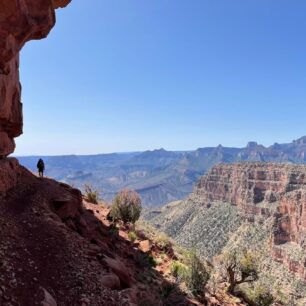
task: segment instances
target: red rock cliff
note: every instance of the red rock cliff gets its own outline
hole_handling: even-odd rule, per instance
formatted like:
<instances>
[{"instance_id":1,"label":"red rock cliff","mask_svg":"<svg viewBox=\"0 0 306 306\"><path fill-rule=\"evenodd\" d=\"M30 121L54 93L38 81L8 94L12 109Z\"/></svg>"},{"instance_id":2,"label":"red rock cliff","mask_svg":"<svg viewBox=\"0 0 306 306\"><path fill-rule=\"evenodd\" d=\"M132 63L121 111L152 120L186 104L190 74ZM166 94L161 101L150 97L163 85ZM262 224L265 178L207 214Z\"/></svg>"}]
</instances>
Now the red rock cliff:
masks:
<instances>
[{"instance_id":1,"label":"red rock cliff","mask_svg":"<svg viewBox=\"0 0 306 306\"><path fill-rule=\"evenodd\" d=\"M28 40L41 39L47 36L49 32L55 24L55 9L59 7L65 7L71 0L22 0L16 1L0 0L0 157L6 156L14 151L15 146L14 139L22 133L22 128L23 124L22 119L21 88L19 80L19 53L21 49Z\"/></svg>"},{"instance_id":2,"label":"red rock cliff","mask_svg":"<svg viewBox=\"0 0 306 306\"><path fill-rule=\"evenodd\" d=\"M210 201L221 201L231 203L235 205L256 204L264 201L271 202L275 202L288 192L302 188L306 186L306 166L300 165L281 164L271 163L239 163L235 164L221 164L216 166L204 176L200 180L195 191L205 202Z\"/></svg>"},{"instance_id":3,"label":"red rock cliff","mask_svg":"<svg viewBox=\"0 0 306 306\"><path fill-rule=\"evenodd\" d=\"M265 217L273 216L274 225L271 235L271 251L272 255L275 260L284 264L291 271L298 274L306 281L306 262L297 259L288 253L288 250L294 250L295 254L301 254L305 253L306 247L306 165L299 165L268 163L239 163L235 164L221 164L215 167L200 179L195 191L205 206L215 201L228 202L239 207L248 221L254 221L256 215L261 215ZM265 202L265 205L258 205Z\"/></svg>"}]
</instances>

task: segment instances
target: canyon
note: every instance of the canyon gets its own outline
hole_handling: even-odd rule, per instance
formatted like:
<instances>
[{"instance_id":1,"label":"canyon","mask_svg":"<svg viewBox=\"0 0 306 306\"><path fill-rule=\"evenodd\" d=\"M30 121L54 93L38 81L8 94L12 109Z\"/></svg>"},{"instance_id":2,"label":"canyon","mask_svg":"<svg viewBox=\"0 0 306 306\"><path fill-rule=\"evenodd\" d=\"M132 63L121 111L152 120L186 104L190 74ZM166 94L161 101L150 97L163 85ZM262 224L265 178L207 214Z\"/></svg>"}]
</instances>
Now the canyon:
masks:
<instances>
[{"instance_id":1,"label":"canyon","mask_svg":"<svg viewBox=\"0 0 306 306\"><path fill-rule=\"evenodd\" d=\"M147 206L157 206L187 197L192 191L199 178L217 164L222 163L245 162L252 161L302 164L306 162L306 137L302 137L287 144L276 144L266 147L251 141L243 148L233 148L220 146L214 147L202 148L192 151L168 151L163 149L141 152L88 155L42 156L46 164L46 174L51 177L82 189L85 184L90 184L100 192L102 198L107 201L111 201L115 194L122 188L134 189L141 195L143 204ZM32 171L36 171L37 156L21 157L17 157L21 163Z\"/></svg>"},{"instance_id":2,"label":"canyon","mask_svg":"<svg viewBox=\"0 0 306 306\"><path fill-rule=\"evenodd\" d=\"M39 178L18 163L17 159L7 156L14 152L15 146L14 138L19 136L23 129L23 121L21 97L21 86L19 78L19 52L27 41L45 38L55 24L55 9L64 7L71 1L67 0L30 0L10 1L0 0L0 207L0 304L4 306L19 305L23 306L34 305L46 306L69 305L92 306L157 305L204 305L178 287L168 271L172 261L173 251L169 245L166 251L139 231L136 243L128 237L129 229L127 225L115 226L108 219L109 207L104 205L94 205L86 201L80 191L64 183L47 178ZM153 268L154 258L159 259L158 268ZM244 305L234 301L228 305ZM223 305L219 301L213 305Z\"/></svg>"},{"instance_id":3,"label":"canyon","mask_svg":"<svg viewBox=\"0 0 306 306\"><path fill-rule=\"evenodd\" d=\"M295 279L299 284L299 288L291 289L303 297L306 286L305 270L306 264L305 248L306 218L305 212L306 198L306 165L301 165L270 163L250 162L248 163L220 164L214 167L199 180L193 192L184 200L167 204L160 209L149 210L144 214L144 218L151 222L155 227L171 236L180 244L188 248L195 248L204 259L214 261L215 257L227 250L250 248L256 252L261 249L262 271L265 277L273 272L276 278L272 281L282 283L282 278L291 283ZM277 278L276 275L285 274Z\"/></svg>"},{"instance_id":4,"label":"canyon","mask_svg":"<svg viewBox=\"0 0 306 306\"><path fill-rule=\"evenodd\" d=\"M306 136L287 144L275 144L267 148L252 141L244 148L201 148L195 151L181 152L170 152L163 149L151 151L114 155L88 157L66 156L62 158L44 157L48 166L53 165L53 176L63 182L48 178L40 179L20 164L16 158L8 157L15 149L14 138L22 134L23 121L19 72L19 52L28 41L45 38L54 26L56 18L55 10L69 5L70 0L30 0L10 1L0 0L0 228L0 303L5 306L20 305L40 305L47 306L66 305L95 306L154 305L163 306L214 305L243 306L242 300L231 295L223 289L221 296L211 292L209 286L201 299L197 299L185 288L180 287L171 272L171 266L180 256L174 250L175 244L168 240L163 246L136 226L120 223L115 225L109 220L110 208L106 203L90 204L78 189L68 184L101 183L97 188L107 189L110 199L118 189L125 187L136 189L143 196L145 204L159 205L167 201L178 200L162 207L145 210L143 217L160 230L166 233L187 249L194 248L213 272L217 257L228 251L240 251L246 248L257 254L260 268L259 280L271 286L270 290L277 298L280 291L289 298L282 305L306 305L306 164ZM30 169L35 169L36 157L20 158ZM136 239L128 235L133 231ZM198 179L193 192L188 195ZM102 164L97 168L97 159Z\"/></svg>"}]
</instances>

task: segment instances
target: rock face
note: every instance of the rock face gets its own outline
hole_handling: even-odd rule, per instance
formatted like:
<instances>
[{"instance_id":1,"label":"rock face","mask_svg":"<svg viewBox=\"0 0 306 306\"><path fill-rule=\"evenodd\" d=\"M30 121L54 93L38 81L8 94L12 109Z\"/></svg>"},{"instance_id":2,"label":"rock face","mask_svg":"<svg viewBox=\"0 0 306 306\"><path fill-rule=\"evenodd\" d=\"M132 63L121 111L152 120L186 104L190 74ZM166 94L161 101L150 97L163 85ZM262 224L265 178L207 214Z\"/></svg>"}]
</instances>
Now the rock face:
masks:
<instances>
[{"instance_id":1,"label":"rock face","mask_svg":"<svg viewBox=\"0 0 306 306\"><path fill-rule=\"evenodd\" d=\"M243 211L249 215L264 215L269 216L274 215L275 219L275 230L273 240L274 244L278 245L290 242L296 243L302 247L306 247L306 165L300 165L280 164L268 163L240 163L236 164L221 164L215 167L204 176L200 180L195 190L195 192L203 203L208 203L218 201L230 203L243 209ZM270 211L273 202L277 211ZM261 207L260 203L264 203L266 207Z\"/></svg>"},{"instance_id":2,"label":"rock face","mask_svg":"<svg viewBox=\"0 0 306 306\"><path fill-rule=\"evenodd\" d=\"M14 151L15 146L14 139L22 133L22 128L23 124L22 119L21 86L19 80L19 53L21 49L28 40L41 39L47 36L49 32L55 24L55 8L63 7L69 3L69 0L26 0L14 1L0 0L0 95L0 157L6 156Z\"/></svg>"},{"instance_id":3,"label":"rock face","mask_svg":"<svg viewBox=\"0 0 306 306\"><path fill-rule=\"evenodd\" d=\"M278 245L288 242L294 242L301 246L302 248L306 248L306 189L302 189L291 192L287 194L281 199L276 221L277 230L274 236L274 243Z\"/></svg>"},{"instance_id":4,"label":"rock face","mask_svg":"<svg viewBox=\"0 0 306 306\"><path fill-rule=\"evenodd\" d=\"M306 166L302 165L277 164L271 163L238 163L236 164L221 164L215 167L199 180L195 193L205 202L211 202L218 201L227 202L236 205L256 204L264 201L270 203L280 200L282 196L291 191L306 187Z\"/></svg>"}]
</instances>

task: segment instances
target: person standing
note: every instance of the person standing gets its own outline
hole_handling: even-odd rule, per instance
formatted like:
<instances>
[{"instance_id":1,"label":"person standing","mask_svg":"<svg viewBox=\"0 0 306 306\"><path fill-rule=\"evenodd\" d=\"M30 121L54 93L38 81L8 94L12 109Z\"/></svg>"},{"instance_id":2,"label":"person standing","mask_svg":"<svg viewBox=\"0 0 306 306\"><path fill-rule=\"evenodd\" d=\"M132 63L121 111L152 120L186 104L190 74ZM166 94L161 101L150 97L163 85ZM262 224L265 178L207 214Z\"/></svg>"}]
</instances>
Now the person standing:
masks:
<instances>
[{"instance_id":1,"label":"person standing","mask_svg":"<svg viewBox=\"0 0 306 306\"><path fill-rule=\"evenodd\" d=\"M45 168L44 161L40 158L37 164L38 171L40 179L41 178L43 178Z\"/></svg>"}]
</instances>

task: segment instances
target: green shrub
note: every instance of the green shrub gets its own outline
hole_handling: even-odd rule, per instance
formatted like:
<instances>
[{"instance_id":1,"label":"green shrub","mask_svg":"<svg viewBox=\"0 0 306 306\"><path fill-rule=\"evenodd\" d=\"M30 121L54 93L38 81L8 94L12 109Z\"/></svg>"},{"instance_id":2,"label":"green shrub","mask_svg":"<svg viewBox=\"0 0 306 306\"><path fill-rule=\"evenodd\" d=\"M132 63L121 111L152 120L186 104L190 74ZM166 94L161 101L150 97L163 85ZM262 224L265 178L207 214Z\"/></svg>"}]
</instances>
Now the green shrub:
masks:
<instances>
[{"instance_id":1,"label":"green shrub","mask_svg":"<svg viewBox=\"0 0 306 306\"><path fill-rule=\"evenodd\" d=\"M249 289L246 293L246 294L248 301L251 305L262 306L270 306L273 302L274 300L272 294L271 294L269 289L266 286L257 284L253 289Z\"/></svg>"},{"instance_id":2,"label":"green shrub","mask_svg":"<svg viewBox=\"0 0 306 306\"><path fill-rule=\"evenodd\" d=\"M199 295L203 294L204 288L208 281L209 277L209 275L204 265L197 256L195 252L191 252L189 256L189 264L185 280L187 286L194 294Z\"/></svg>"},{"instance_id":3,"label":"green shrub","mask_svg":"<svg viewBox=\"0 0 306 306\"><path fill-rule=\"evenodd\" d=\"M255 251L249 251L245 249L243 250L229 250L220 256L220 263L219 267L218 267L223 278L225 280L229 283L228 292L234 295L237 287L238 286L245 283L251 283L255 282L258 278L258 274L257 255Z\"/></svg>"},{"instance_id":4,"label":"green shrub","mask_svg":"<svg viewBox=\"0 0 306 306\"><path fill-rule=\"evenodd\" d=\"M187 265L183 264L178 261L173 261L170 267L170 273L176 278L178 282L184 281L187 287L191 290L193 294L199 295L203 294L204 288L207 283L209 278L209 274L206 269L206 268L194 252L188 253Z\"/></svg>"},{"instance_id":5,"label":"green shrub","mask_svg":"<svg viewBox=\"0 0 306 306\"><path fill-rule=\"evenodd\" d=\"M141 200L139 194L134 191L126 189L124 189L119 192L115 197L113 201L113 203L111 207L110 215L113 220L121 220L125 223L131 222L133 224L139 219L141 211Z\"/></svg>"},{"instance_id":6,"label":"green shrub","mask_svg":"<svg viewBox=\"0 0 306 306\"><path fill-rule=\"evenodd\" d=\"M179 282L184 280L185 279L188 272L187 272L188 270L186 266L178 261L173 261L170 266L170 272Z\"/></svg>"},{"instance_id":7,"label":"green shrub","mask_svg":"<svg viewBox=\"0 0 306 306\"><path fill-rule=\"evenodd\" d=\"M94 204L98 204L99 200L99 193L98 191L93 189L90 185L86 185L84 186L85 198L87 202Z\"/></svg>"},{"instance_id":8,"label":"green shrub","mask_svg":"<svg viewBox=\"0 0 306 306\"><path fill-rule=\"evenodd\" d=\"M133 242L137 239L137 235L134 231L130 231L129 233L128 231L128 236L129 240Z\"/></svg>"}]
</instances>

